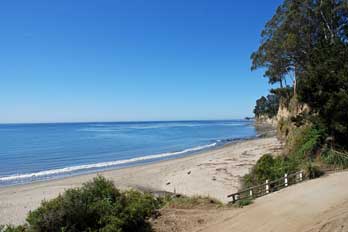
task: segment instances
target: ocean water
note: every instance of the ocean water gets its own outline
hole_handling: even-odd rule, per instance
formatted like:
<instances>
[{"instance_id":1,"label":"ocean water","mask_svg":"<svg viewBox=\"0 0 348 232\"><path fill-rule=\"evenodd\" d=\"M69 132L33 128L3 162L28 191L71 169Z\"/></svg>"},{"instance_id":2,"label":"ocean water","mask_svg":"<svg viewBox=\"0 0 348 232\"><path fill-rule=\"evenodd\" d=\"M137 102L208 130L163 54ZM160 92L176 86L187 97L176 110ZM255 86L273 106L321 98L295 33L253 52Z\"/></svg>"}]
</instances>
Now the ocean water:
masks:
<instances>
[{"instance_id":1,"label":"ocean water","mask_svg":"<svg viewBox=\"0 0 348 232\"><path fill-rule=\"evenodd\" d=\"M154 122L82 123L28 124L0 124L0 186L20 184L81 174L142 164L167 159L171 159L185 156L205 150L214 148L236 140L256 137L256 132L251 121L241 120L231 120L229 121L188 121Z\"/></svg>"}]
</instances>

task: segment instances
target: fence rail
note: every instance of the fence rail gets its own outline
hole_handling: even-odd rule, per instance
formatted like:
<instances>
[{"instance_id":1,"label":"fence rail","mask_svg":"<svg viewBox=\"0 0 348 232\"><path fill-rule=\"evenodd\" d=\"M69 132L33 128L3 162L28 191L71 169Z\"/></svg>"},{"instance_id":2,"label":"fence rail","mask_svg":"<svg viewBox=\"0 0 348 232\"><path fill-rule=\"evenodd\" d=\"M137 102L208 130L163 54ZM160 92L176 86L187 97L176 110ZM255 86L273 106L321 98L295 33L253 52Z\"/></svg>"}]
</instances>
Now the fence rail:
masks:
<instances>
[{"instance_id":1,"label":"fence rail","mask_svg":"<svg viewBox=\"0 0 348 232\"><path fill-rule=\"evenodd\" d=\"M232 203L234 203L240 200L257 198L279 190L298 183L303 181L304 179L303 173L302 171L291 174L285 174L284 177L278 179L273 181L265 180L267 181L263 184L251 187L243 190L236 193L231 194L226 197L231 198L232 198Z\"/></svg>"}]
</instances>

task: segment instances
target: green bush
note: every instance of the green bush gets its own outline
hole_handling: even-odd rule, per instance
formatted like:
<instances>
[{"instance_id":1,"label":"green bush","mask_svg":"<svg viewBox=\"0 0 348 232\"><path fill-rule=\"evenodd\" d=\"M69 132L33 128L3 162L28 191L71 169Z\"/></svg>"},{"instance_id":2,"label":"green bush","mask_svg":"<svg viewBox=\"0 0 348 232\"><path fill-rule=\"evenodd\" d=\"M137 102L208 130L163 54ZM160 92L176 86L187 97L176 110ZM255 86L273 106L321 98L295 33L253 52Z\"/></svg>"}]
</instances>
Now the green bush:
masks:
<instances>
[{"instance_id":1,"label":"green bush","mask_svg":"<svg viewBox=\"0 0 348 232\"><path fill-rule=\"evenodd\" d=\"M0 224L0 232L25 232L27 231L27 227L25 226L21 226L15 227L10 225L6 226L1 226Z\"/></svg>"},{"instance_id":2,"label":"green bush","mask_svg":"<svg viewBox=\"0 0 348 232\"><path fill-rule=\"evenodd\" d=\"M243 181L244 187L249 187L251 186L265 183L266 179L271 181L283 177L285 173L291 173L297 171L298 164L294 160L287 157L282 156L274 157L270 154L266 154L261 157L257 162L255 166L252 168L251 172L243 177Z\"/></svg>"},{"instance_id":3,"label":"green bush","mask_svg":"<svg viewBox=\"0 0 348 232\"><path fill-rule=\"evenodd\" d=\"M305 173L305 177L306 176L310 179L318 178L319 177L323 175L324 173L320 168L319 166L315 165L311 162L307 162L307 163L304 168Z\"/></svg>"},{"instance_id":4,"label":"green bush","mask_svg":"<svg viewBox=\"0 0 348 232\"><path fill-rule=\"evenodd\" d=\"M320 128L319 126L306 126L308 127L301 128L299 133L297 135L296 133L296 138L291 150L290 155L291 156L296 156L296 158L301 160L312 159L315 157L316 153L319 149L323 143L323 141L325 137L325 130Z\"/></svg>"},{"instance_id":5,"label":"green bush","mask_svg":"<svg viewBox=\"0 0 348 232\"><path fill-rule=\"evenodd\" d=\"M322 160L327 164L334 167L335 168L348 168L348 153L344 152L340 152L332 149L329 149L322 153Z\"/></svg>"},{"instance_id":6,"label":"green bush","mask_svg":"<svg viewBox=\"0 0 348 232\"><path fill-rule=\"evenodd\" d=\"M68 231L66 232L85 231L121 232L126 231L150 231L150 227L146 220L149 217L160 207L161 201L154 198L152 195L134 191L129 191L121 193L118 189L116 189L112 182L105 179L104 177L98 176L93 181L85 183L81 188L69 189L63 194L52 200L43 202L39 208L29 213L27 220L28 224L27 229L18 230L7 230L6 232L28 231L43 232L49 231L52 232L57 232Z\"/></svg>"},{"instance_id":7,"label":"green bush","mask_svg":"<svg viewBox=\"0 0 348 232\"><path fill-rule=\"evenodd\" d=\"M242 208L249 205L253 203L253 200L251 199L244 199L237 202L237 207Z\"/></svg>"},{"instance_id":8,"label":"green bush","mask_svg":"<svg viewBox=\"0 0 348 232\"><path fill-rule=\"evenodd\" d=\"M309 176L314 178L322 174L318 166L308 166L308 162L310 165L319 150L326 132L318 127L310 127L308 126L300 129L295 133L296 137L292 140L292 146L288 155L286 156L280 156L274 157L269 154L264 155L257 161L256 165L252 168L251 172L243 177L243 188L265 183L266 179L270 181L283 177L285 173L293 173L303 168L307 170Z\"/></svg>"}]
</instances>

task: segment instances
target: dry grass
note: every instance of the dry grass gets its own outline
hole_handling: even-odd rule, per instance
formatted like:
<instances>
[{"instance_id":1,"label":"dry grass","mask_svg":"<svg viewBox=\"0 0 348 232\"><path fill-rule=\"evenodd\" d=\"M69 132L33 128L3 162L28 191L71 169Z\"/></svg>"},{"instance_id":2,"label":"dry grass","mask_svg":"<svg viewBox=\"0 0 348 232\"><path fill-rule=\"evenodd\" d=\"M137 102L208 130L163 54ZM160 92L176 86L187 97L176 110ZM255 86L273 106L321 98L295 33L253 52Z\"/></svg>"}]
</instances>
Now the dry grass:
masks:
<instances>
[{"instance_id":1,"label":"dry grass","mask_svg":"<svg viewBox=\"0 0 348 232\"><path fill-rule=\"evenodd\" d=\"M169 208L184 209L188 209L207 208L219 208L223 206L223 203L222 203L216 199L208 197L198 196L189 197L183 196L179 196L181 197L176 197L169 200L167 202L165 207Z\"/></svg>"}]
</instances>

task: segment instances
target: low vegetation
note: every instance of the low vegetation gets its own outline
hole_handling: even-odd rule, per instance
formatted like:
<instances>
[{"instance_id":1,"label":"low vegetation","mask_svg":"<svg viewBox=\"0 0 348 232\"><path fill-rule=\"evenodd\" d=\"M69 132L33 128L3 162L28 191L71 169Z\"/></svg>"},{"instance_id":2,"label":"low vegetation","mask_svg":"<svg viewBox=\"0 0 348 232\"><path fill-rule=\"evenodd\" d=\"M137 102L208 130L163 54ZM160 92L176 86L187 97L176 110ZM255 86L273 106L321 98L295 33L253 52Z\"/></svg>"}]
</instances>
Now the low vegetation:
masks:
<instances>
[{"instance_id":1,"label":"low vegetation","mask_svg":"<svg viewBox=\"0 0 348 232\"><path fill-rule=\"evenodd\" d=\"M253 203L253 199L243 199L237 202L237 207L242 208L246 206L251 205Z\"/></svg>"},{"instance_id":2,"label":"low vegetation","mask_svg":"<svg viewBox=\"0 0 348 232\"><path fill-rule=\"evenodd\" d=\"M92 181L84 184L81 188L69 189L63 194L52 200L43 202L39 208L29 213L27 219L27 224L16 227L3 227L1 231L8 232L57 232L94 231L111 232L134 231L151 231L150 225L146 219L155 213L157 209L163 205L162 199L158 199L149 194L133 191L120 192L113 184L112 182L107 180L103 177L99 176Z\"/></svg>"},{"instance_id":3,"label":"low vegetation","mask_svg":"<svg viewBox=\"0 0 348 232\"><path fill-rule=\"evenodd\" d=\"M303 169L307 177L312 178L319 177L322 173L316 163L318 159L317 155L321 147L322 142L326 132L315 126L308 126L306 127L302 127L296 134L296 138L292 142L290 151L284 155L280 155L275 157L270 154L263 155L252 169L251 172L243 177L243 181L244 187L248 187L265 183L266 179L270 181L283 177L285 173L293 173Z\"/></svg>"},{"instance_id":4,"label":"low vegetation","mask_svg":"<svg viewBox=\"0 0 348 232\"><path fill-rule=\"evenodd\" d=\"M91 181L86 183L80 188L70 189L66 190L63 194L49 201L43 201L39 208L29 213L26 219L27 223L16 227L10 225L4 226L0 226L0 232L70 232L87 231L92 232L96 231L105 232L128 232L132 231L141 232L153 231L148 219L158 216L159 208L174 209L209 209L222 207L224 205L219 201L209 197L196 196L192 197L168 195L164 197L155 197L150 194L132 190L122 192L116 188L112 182L99 175Z\"/></svg>"},{"instance_id":5,"label":"low vegetation","mask_svg":"<svg viewBox=\"0 0 348 232\"><path fill-rule=\"evenodd\" d=\"M274 157L270 154L266 154L261 157L256 164L252 169L251 172L243 177L244 187L249 187L265 183L266 179L271 181L283 177L285 173L293 172L297 167L292 160L282 156Z\"/></svg>"},{"instance_id":6,"label":"low vegetation","mask_svg":"<svg viewBox=\"0 0 348 232\"><path fill-rule=\"evenodd\" d=\"M194 208L218 208L223 206L223 203L216 199L208 197L197 196L189 197L184 196L180 196L180 197L171 198L167 198L165 206L167 208L191 209Z\"/></svg>"},{"instance_id":7,"label":"low vegetation","mask_svg":"<svg viewBox=\"0 0 348 232\"><path fill-rule=\"evenodd\" d=\"M322 158L323 162L337 169L343 169L348 168L348 153L343 151L343 152L331 149L326 149L322 154Z\"/></svg>"}]
</instances>

